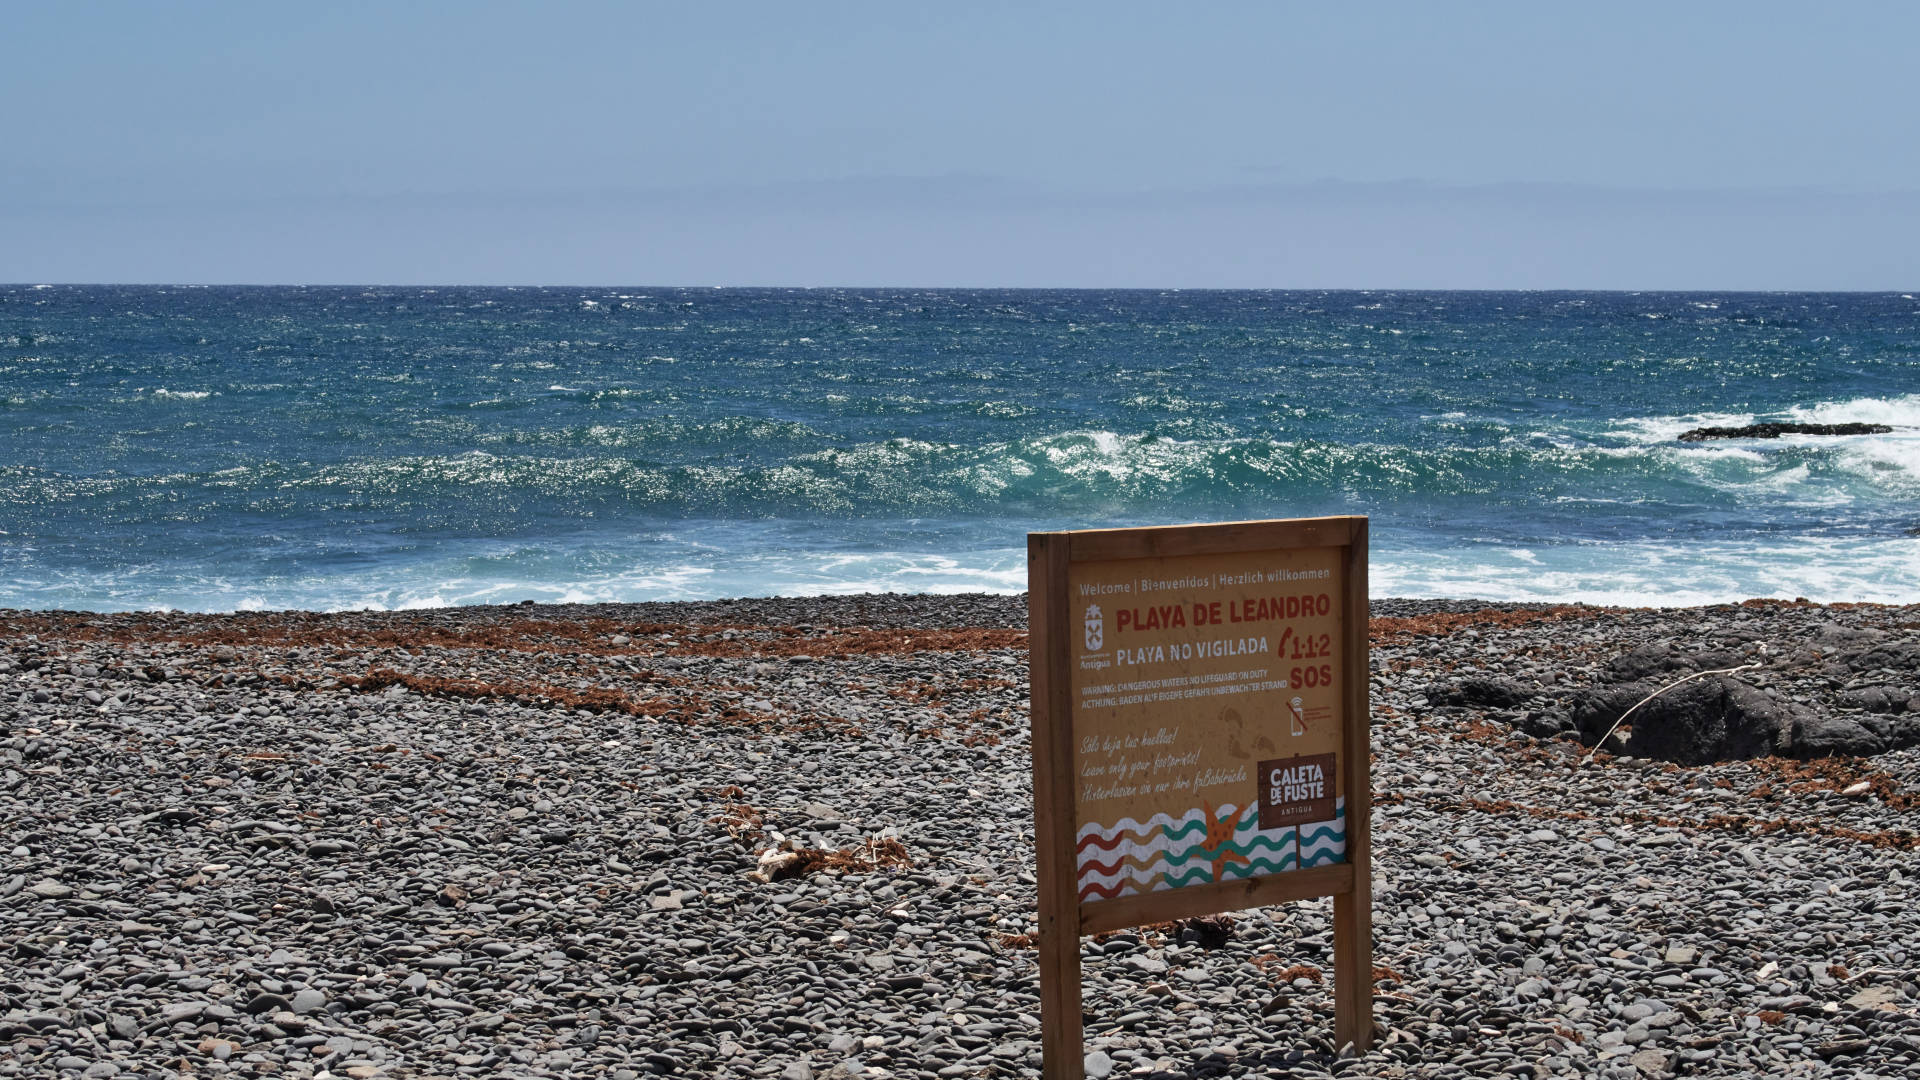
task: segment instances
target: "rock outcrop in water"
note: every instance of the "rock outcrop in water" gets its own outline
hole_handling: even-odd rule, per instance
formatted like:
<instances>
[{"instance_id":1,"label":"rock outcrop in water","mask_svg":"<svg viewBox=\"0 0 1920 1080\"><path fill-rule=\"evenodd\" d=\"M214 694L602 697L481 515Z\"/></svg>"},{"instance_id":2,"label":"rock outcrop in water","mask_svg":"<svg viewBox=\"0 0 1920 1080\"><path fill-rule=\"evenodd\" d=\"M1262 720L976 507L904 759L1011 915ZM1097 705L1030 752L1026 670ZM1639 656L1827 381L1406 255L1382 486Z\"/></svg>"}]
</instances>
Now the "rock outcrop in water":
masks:
<instances>
[{"instance_id":1,"label":"rock outcrop in water","mask_svg":"<svg viewBox=\"0 0 1920 1080\"><path fill-rule=\"evenodd\" d=\"M1881 434L1889 433L1893 430L1889 425L1866 423L1850 423L1832 424L1767 422L1735 427L1705 427L1693 429L1681 434L1678 440L1690 442L1718 439L1769 439L1789 435L1812 435L1835 436Z\"/></svg>"}]
</instances>

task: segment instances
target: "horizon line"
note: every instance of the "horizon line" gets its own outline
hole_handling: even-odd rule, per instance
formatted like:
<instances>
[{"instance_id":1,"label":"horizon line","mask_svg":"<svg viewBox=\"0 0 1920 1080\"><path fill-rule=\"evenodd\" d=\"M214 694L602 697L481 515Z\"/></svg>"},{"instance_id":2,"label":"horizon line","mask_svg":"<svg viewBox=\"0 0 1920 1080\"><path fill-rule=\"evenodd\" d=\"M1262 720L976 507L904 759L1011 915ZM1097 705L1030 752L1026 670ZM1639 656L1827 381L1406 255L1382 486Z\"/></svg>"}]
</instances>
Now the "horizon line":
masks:
<instances>
[{"instance_id":1,"label":"horizon line","mask_svg":"<svg viewBox=\"0 0 1920 1080\"><path fill-rule=\"evenodd\" d=\"M1861 289L1804 288L1769 288L1555 287L1357 286L1160 286L916 284L675 284L443 282L250 282L228 281L30 281L0 282L0 289L167 288L194 289L426 289L573 290L600 289L698 291L804 291L827 290L870 291L1039 292L1094 292L1369 293L1685 295L1752 296L1813 295L1860 296L1891 295L1909 298L1920 286Z\"/></svg>"}]
</instances>

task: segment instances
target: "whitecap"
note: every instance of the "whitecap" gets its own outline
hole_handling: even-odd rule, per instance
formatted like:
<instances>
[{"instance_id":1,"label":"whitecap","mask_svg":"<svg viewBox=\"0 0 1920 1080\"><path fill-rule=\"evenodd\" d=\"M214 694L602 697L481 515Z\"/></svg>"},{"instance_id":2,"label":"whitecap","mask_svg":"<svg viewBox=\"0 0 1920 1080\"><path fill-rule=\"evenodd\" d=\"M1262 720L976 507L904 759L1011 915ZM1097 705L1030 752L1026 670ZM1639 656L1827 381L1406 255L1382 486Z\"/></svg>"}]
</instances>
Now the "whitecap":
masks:
<instances>
[{"instance_id":1,"label":"whitecap","mask_svg":"<svg viewBox=\"0 0 1920 1080\"><path fill-rule=\"evenodd\" d=\"M1786 415L1792 422L1832 424L1857 422L1920 429L1920 392L1894 397L1866 397L1794 407L1787 410Z\"/></svg>"},{"instance_id":2,"label":"whitecap","mask_svg":"<svg viewBox=\"0 0 1920 1080\"><path fill-rule=\"evenodd\" d=\"M1611 422L1611 434L1644 443L1673 442L1684 432L1700 427L1739 427L1755 423L1755 414L1701 412L1679 415L1619 418Z\"/></svg>"},{"instance_id":3,"label":"whitecap","mask_svg":"<svg viewBox=\"0 0 1920 1080\"><path fill-rule=\"evenodd\" d=\"M1920 430L1920 393L1894 397L1865 397L1792 406L1774 412L1699 412L1686 414L1620 418L1611 421L1610 434L1644 443L1676 441L1683 432L1704 427L1744 427L1758 423L1773 422L1829 424L1867 423ZM1835 436L1809 436L1826 441Z\"/></svg>"},{"instance_id":4,"label":"whitecap","mask_svg":"<svg viewBox=\"0 0 1920 1080\"><path fill-rule=\"evenodd\" d=\"M1518 569L1490 556L1510 550L1487 544L1469 544L1438 550L1376 550L1369 571L1371 591L1376 596L1471 598L1500 602L1581 603L1629 607L1674 607L1732 603L1754 598L1805 598L1821 603L1862 602L1899 604L1920 601L1920 538L1823 537L1810 535L1757 543L1747 541L1672 543L1658 541L1553 543L1531 547L1539 562Z\"/></svg>"},{"instance_id":5,"label":"whitecap","mask_svg":"<svg viewBox=\"0 0 1920 1080\"><path fill-rule=\"evenodd\" d=\"M1865 480L1875 488L1897 487L1909 498L1920 495L1920 437L1871 436L1850 440L1840 448L1834 459L1838 467Z\"/></svg>"}]
</instances>

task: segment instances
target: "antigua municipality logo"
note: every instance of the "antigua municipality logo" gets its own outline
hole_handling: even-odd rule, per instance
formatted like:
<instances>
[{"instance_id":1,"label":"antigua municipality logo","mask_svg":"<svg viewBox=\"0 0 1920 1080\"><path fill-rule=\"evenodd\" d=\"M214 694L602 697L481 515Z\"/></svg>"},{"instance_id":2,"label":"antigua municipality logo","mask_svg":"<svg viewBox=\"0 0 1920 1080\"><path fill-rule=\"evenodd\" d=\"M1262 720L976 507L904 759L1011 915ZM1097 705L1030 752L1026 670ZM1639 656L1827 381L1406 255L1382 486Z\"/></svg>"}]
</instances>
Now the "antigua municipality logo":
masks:
<instances>
[{"instance_id":1,"label":"antigua municipality logo","mask_svg":"<svg viewBox=\"0 0 1920 1080\"><path fill-rule=\"evenodd\" d=\"M1085 612L1085 624L1084 640L1087 651L1097 652L1103 648L1104 638L1104 621L1099 605L1089 605Z\"/></svg>"}]
</instances>

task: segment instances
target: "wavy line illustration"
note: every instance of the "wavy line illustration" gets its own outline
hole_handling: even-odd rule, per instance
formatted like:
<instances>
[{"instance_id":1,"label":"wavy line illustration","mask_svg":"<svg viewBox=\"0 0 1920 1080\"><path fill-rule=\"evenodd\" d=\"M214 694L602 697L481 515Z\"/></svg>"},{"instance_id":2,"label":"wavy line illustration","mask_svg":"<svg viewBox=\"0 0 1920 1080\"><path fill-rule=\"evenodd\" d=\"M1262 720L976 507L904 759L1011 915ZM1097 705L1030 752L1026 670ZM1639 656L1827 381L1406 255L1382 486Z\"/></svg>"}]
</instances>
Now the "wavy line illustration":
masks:
<instances>
[{"instance_id":1,"label":"wavy line illustration","mask_svg":"<svg viewBox=\"0 0 1920 1080\"><path fill-rule=\"evenodd\" d=\"M1077 861L1078 865L1084 866L1094 862L1108 863L1130 856L1138 858L1154 858L1164 853L1185 851L1201 845L1201 838L1179 843L1161 837L1142 842L1128 840L1121 842L1106 850L1093 848L1080 852Z\"/></svg>"},{"instance_id":2,"label":"wavy line illustration","mask_svg":"<svg viewBox=\"0 0 1920 1080\"><path fill-rule=\"evenodd\" d=\"M1104 863L1094 862L1084 863L1079 867L1077 877L1081 880L1102 877L1109 877L1120 873L1124 870L1140 871L1165 868L1169 865L1165 859L1157 857L1147 858L1137 858L1129 857Z\"/></svg>"},{"instance_id":3,"label":"wavy line illustration","mask_svg":"<svg viewBox=\"0 0 1920 1080\"><path fill-rule=\"evenodd\" d=\"M1090 835L1111 836L1127 832L1143 835L1150 835L1169 825L1183 826L1189 823L1204 820L1204 811L1196 806L1177 818L1163 813L1154 814L1145 824L1130 817L1123 818L1109 826L1094 822L1083 823L1076 831L1076 839L1084 839ZM1216 809L1216 813L1232 812L1237 809L1233 804L1223 804Z\"/></svg>"},{"instance_id":4,"label":"wavy line illustration","mask_svg":"<svg viewBox=\"0 0 1920 1080\"><path fill-rule=\"evenodd\" d=\"M1163 874L1151 874L1142 879L1129 877L1123 877L1111 880L1094 880L1078 882L1077 886L1083 894L1091 888L1115 895L1128 895L1162 891L1167 888Z\"/></svg>"},{"instance_id":5,"label":"wavy line illustration","mask_svg":"<svg viewBox=\"0 0 1920 1080\"><path fill-rule=\"evenodd\" d=\"M1123 856L1105 860L1085 859L1080 862L1078 868L1080 875L1116 873L1122 866L1143 866L1164 864L1172 866L1182 866L1196 859L1212 860L1224 852L1250 857L1258 853L1274 853L1291 851L1293 847L1292 837L1271 838L1263 834L1257 834L1246 842L1229 844L1213 849L1194 846L1181 851L1164 851L1139 854L1128 853Z\"/></svg>"},{"instance_id":6,"label":"wavy line illustration","mask_svg":"<svg viewBox=\"0 0 1920 1080\"><path fill-rule=\"evenodd\" d=\"M1176 819L1163 814L1153 818L1161 823L1159 833L1145 834L1122 828L1112 838L1099 834L1092 825L1082 830L1084 834L1077 850L1077 865L1082 868L1110 871L1127 858L1139 862L1168 857L1181 866L1195 858L1240 861L1250 850L1248 846L1264 835L1268 844L1290 842L1291 832L1259 833L1250 806L1240 811L1228 803L1215 812L1208 806ZM1223 832L1238 842L1213 843Z\"/></svg>"},{"instance_id":7,"label":"wavy line illustration","mask_svg":"<svg viewBox=\"0 0 1920 1080\"><path fill-rule=\"evenodd\" d=\"M1205 815L1201 808L1193 808L1177 818L1163 813L1154 815L1144 824L1129 817L1110 825L1093 822L1084 823L1076 831L1077 847L1084 846L1090 839L1098 846L1107 846L1115 839L1129 833L1141 838L1162 835L1168 826L1173 826L1182 833L1188 832L1196 824L1204 825ZM1236 831L1257 829L1257 818L1249 815L1238 822ZM1228 815L1244 809L1233 804L1223 804L1214 809L1217 815ZM1344 817L1345 797L1341 796L1335 798L1335 818Z\"/></svg>"},{"instance_id":8,"label":"wavy line illustration","mask_svg":"<svg viewBox=\"0 0 1920 1080\"><path fill-rule=\"evenodd\" d=\"M1347 848L1345 835L1341 833L1322 837L1315 842L1301 845L1300 855L1303 866L1313 866L1345 860Z\"/></svg>"},{"instance_id":9,"label":"wavy line illustration","mask_svg":"<svg viewBox=\"0 0 1920 1080\"><path fill-rule=\"evenodd\" d=\"M1346 847L1346 833L1339 830L1322 830L1311 840L1302 840L1299 847L1304 851L1310 851L1316 847Z\"/></svg>"},{"instance_id":10,"label":"wavy line illustration","mask_svg":"<svg viewBox=\"0 0 1920 1080\"><path fill-rule=\"evenodd\" d=\"M1182 839L1196 832L1204 835L1207 830L1204 820L1196 819L1190 822L1180 823L1169 822L1159 827L1161 831L1121 830L1108 836L1097 833L1083 834L1076 846L1076 851L1084 851L1090 848L1110 850L1117 845L1128 841L1141 842L1164 835Z\"/></svg>"},{"instance_id":11,"label":"wavy line illustration","mask_svg":"<svg viewBox=\"0 0 1920 1080\"><path fill-rule=\"evenodd\" d=\"M1104 852L1097 849L1081 852L1076 864L1082 868L1094 865L1110 865L1126 859L1145 860L1156 859L1171 851L1184 851L1186 847L1178 847L1163 840L1146 843L1128 841Z\"/></svg>"},{"instance_id":12,"label":"wavy line illustration","mask_svg":"<svg viewBox=\"0 0 1920 1080\"><path fill-rule=\"evenodd\" d=\"M1089 875L1079 881L1079 895L1082 900L1095 896L1108 899L1121 895L1147 891L1161 891L1166 889L1206 883L1212 879L1206 867L1196 867L1176 874L1166 874L1155 866L1139 872L1128 872L1106 881ZM1264 874L1278 874L1301 868L1301 864L1292 852L1285 852L1276 860L1259 857L1251 859L1248 864L1227 867L1221 880L1242 880ZM1338 859L1330 857L1307 865L1319 865L1323 862L1334 862Z\"/></svg>"},{"instance_id":13,"label":"wavy line illustration","mask_svg":"<svg viewBox=\"0 0 1920 1080\"><path fill-rule=\"evenodd\" d=\"M1154 814L1145 825L1128 817L1111 826L1089 822L1078 830L1076 878L1082 900L1178 888L1214 881L1238 880L1341 862L1346 859L1345 798L1336 798L1334 819L1272 830L1260 829L1252 807L1204 806L1177 816Z\"/></svg>"},{"instance_id":14,"label":"wavy line illustration","mask_svg":"<svg viewBox=\"0 0 1920 1080\"><path fill-rule=\"evenodd\" d=\"M1319 843L1329 839L1343 840L1345 834L1344 825L1336 824L1323 826L1309 830L1304 830L1301 834L1301 843L1303 847Z\"/></svg>"},{"instance_id":15,"label":"wavy line illustration","mask_svg":"<svg viewBox=\"0 0 1920 1080\"><path fill-rule=\"evenodd\" d=\"M1086 882L1096 882L1096 880L1121 880L1132 878L1141 884L1151 884L1155 876L1168 868L1161 859L1143 859L1135 864L1131 861L1097 869L1086 869L1077 874L1077 879Z\"/></svg>"},{"instance_id":16,"label":"wavy line illustration","mask_svg":"<svg viewBox=\"0 0 1920 1080\"><path fill-rule=\"evenodd\" d=\"M1193 847L1179 853L1168 852L1166 858L1169 863L1178 866L1198 859L1209 861L1220 858L1229 853L1236 856L1249 857L1257 852L1283 850L1292 846L1290 841L1278 841L1270 840L1264 836L1257 835L1245 843L1227 843L1214 848Z\"/></svg>"},{"instance_id":17,"label":"wavy line illustration","mask_svg":"<svg viewBox=\"0 0 1920 1080\"><path fill-rule=\"evenodd\" d=\"M1314 854L1304 857L1301 863L1301 868L1311 868L1323 865L1336 864L1345 861L1345 851L1343 846L1342 848Z\"/></svg>"},{"instance_id":18,"label":"wavy line illustration","mask_svg":"<svg viewBox=\"0 0 1920 1080\"><path fill-rule=\"evenodd\" d=\"M1112 886L1085 885L1080 888L1078 898L1084 902L1090 898L1113 899L1129 891L1124 884L1116 884Z\"/></svg>"},{"instance_id":19,"label":"wavy line illustration","mask_svg":"<svg viewBox=\"0 0 1920 1080\"><path fill-rule=\"evenodd\" d=\"M1291 829L1265 831L1244 830L1235 841L1216 848L1194 845L1179 847L1162 841L1147 845L1130 844L1110 852L1086 851L1077 861L1077 872L1082 875L1093 873L1111 873L1122 865L1141 866L1169 864L1183 866L1196 858L1214 859L1226 853L1248 857L1261 853L1292 850L1295 845L1295 832Z\"/></svg>"},{"instance_id":20,"label":"wavy line illustration","mask_svg":"<svg viewBox=\"0 0 1920 1080\"><path fill-rule=\"evenodd\" d=\"M1292 852L1288 852L1276 863L1263 858L1250 859L1249 865L1229 867L1226 874L1228 879L1243 879L1257 876L1262 873L1269 874L1281 873L1297 868L1299 862Z\"/></svg>"},{"instance_id":21,"label":"wavy line illustration","mask_svg":"<svg viewBox=\"0 0 1920 1080\"><path fill-rule=\"evenodd\" d=\"M1203 884L1212 880L1211 866L1199 866L1179 874L1169 874L1162 878L1169 888L1183 887L1195 884Z\"/></svg>"}]
</instances>

